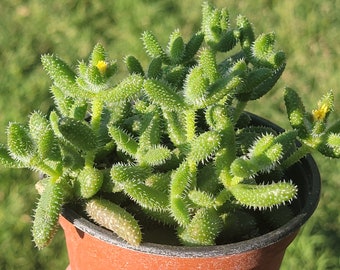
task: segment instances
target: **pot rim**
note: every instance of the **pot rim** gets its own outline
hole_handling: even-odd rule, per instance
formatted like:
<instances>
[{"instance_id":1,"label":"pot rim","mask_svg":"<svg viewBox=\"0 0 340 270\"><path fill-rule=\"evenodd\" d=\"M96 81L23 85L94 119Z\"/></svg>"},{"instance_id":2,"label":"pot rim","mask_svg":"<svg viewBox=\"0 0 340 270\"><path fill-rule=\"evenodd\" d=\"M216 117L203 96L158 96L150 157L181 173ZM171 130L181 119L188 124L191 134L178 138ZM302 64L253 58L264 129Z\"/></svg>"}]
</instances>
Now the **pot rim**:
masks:
<instances>
[{"instance_id":1,"label":"pot rim","mask_svg":"<svg viewBox=\"0 0 340 270\"><path fill-rule=\"evenodd\" d=\"M297 232L302 225L307 221L314 212L318 204L320 196L321 182L319 171L314 159L311 155L308 155L298 163L294 165L304 176L308 184L307 191L305 195L308 199L297 214L292 219L282 226L274 230L259 236L246 240L234 243L220 245L191 247L185 246L175 246L146 242L142 243L138 246L132 246L117 236L111 231L95 224L83 217L68 206L64 206L62 210L62 216L71 223L78 229L92 236L101 240L120 247L145 253L176 257L217 257L241 253L266 247L272 244L276 243L290 235ZM270 125L279 130L283 129L267 120L255 115L250 114L253 120L261 124Z\"/></svg>"}]
</instances>

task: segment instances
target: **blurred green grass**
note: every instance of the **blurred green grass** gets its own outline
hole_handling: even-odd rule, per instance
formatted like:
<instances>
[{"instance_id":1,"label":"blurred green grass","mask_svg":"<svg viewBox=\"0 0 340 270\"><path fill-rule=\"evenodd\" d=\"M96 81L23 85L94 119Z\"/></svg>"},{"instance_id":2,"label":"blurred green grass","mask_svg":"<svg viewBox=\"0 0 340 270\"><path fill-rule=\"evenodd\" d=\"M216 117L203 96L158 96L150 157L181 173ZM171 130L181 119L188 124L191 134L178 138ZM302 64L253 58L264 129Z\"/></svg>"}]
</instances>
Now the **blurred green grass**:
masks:
<instances>
[{"instance_id":1,"label":"blurred green grass","mask_svg":"<svg viewBox=\"0 0 340 270\"><path fill-rule=\"evenodd\" d=\"M120 63L127 52L145 60L140 39L143 30L150 29L157 35L162 43L166 44L168 35L178 27L187 39L191 33L199 28L201 1L157 0L78 1L74 0L47 1L33 0L5 0L0 3L0 128L0 142L5 142L5 129L8 121L25 121L29 113L36 109L45 111L50 107L49 90L50 81L41 68L40 55L55 52L67 62L74 65L77 59L86 59L91 49L97 42L101 42L106 48L111 58L117 58ZM275 0L245 1L218 0L210 1L220 7L228 6L233 20L239 14L245 14L255 26L256 33L275 31L278 42L277 46L285 51L288 57L288 64L281 80L270 95L249 108L255 108L258 114L272 119L286 128L284 105L282 101L282 88L287 85L298 89L306 103L306 108L312 109L317 100L329 89L334 89L336 110L335 118L340 116L340 78L339 74L340 46L340 18L337 14L338 0L282 1ZM67 255L61 231L49 247L41 251L37 250L31 240L30 230L32 213L36 199L36 195L33 185L36 176L26 171L21 172L0 168L0 269L65 269L67 264ZM338 177L340 170L340 162L321 159L316 155L323 180L323 188L319 208L301 231L297 239L287 250L282 269L294 269L302 265L304 269L340 269L340 261L338 252L340 248L340 215L338 209L340 183ZM125 72L122 66L121 75Z\"/></svg>"}]
</instances>

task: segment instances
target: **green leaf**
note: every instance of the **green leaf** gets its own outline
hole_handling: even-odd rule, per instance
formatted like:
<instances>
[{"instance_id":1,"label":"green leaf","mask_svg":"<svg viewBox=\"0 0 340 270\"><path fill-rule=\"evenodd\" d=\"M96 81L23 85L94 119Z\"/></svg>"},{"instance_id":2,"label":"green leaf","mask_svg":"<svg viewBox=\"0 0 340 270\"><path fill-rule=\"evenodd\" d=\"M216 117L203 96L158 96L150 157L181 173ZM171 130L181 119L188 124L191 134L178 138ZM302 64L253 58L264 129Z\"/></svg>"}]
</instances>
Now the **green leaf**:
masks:
<instances>
[{"instance_id":1,"label":"green leaf","mask_svg":"<svg viewBox=\"0 0 340 270\"><path fill-rule=\"evenodd\" d=\"M101 61L105 61L106 53L104 48L101 43L97 43L93 49L93 50L91 54L91 65L95 66Z\"/></svg>"},{"instance_id":2,"label":"green leaf","mask_svg":"<svg viewBox=\"0 0 340 270\"><path fill-rule=\"evenodd\" d=\"M63 203L63 197L64 199L63 191L61 183L53 183L49 180L40 198L35 211L32 232L34 241L38 248L40 249L48 245L55 233L58 226L58 218L61 211L61 207Z\"/></svg>"},{"instance_id":3,"label":"green leaf","mask_svg":"<svg viewBox=\"0 0 340 270\"><path fill-rule=\"evenodd\" d=\"M255 36L252 25L246 17L242 15L239 15L236 20L236 24L238 28L239 33L237 35L240 41L241 46L248 59L246 60L250 60L252 59L252 55L251 48L255 40Z\"/></svg>"},{"instance_id":4,"label":"green leaf","mask_svg":"<svg viewBox=\"0 0 340 270\"><path fill-rule=\"evenodd\" d=\"M178 88L179 89L181 89L186 75L188 70L188 68L182 65L175 65L177 66L172 66L168 69L166 70L164 78L169 84L174 86Z\"/></svg>"},{"instance_id":5,"label":"green leaf","mask_svg":"<svg viewBox=\"0 0 340 270\"><path fill-rule=\"evenodd\" d=\"M205 77L204 76L204 72L203 68L199 66L195 66L195 67L191 69L190 73L187 75L184 88L184 96L187 103L196 107L197 108L203 108L205 105L205 100L209 83L209 79Z\"/></svg>"},{"instance_id":6,"label":"green leaf","mask_svg":"<svg viewBox=\"0 0 340 270\"><path fill-rule=\"evenodd\" d=\"M149 168L145 167L130 165L123 165L117 164L112 167L111 172L111 177L113 181L118 183L131 182L143 182L150 174L151 173Z\"/></svg>"},{"instance_id":7,"label":"green leaf","mask_svg":"<svg viewBox=\"0 0 340 270\"><path fill-rule=\"evenodd\" d=\"M29 121L29 125L30 133L36 144L40 157L42 160L46 159L58 161L61 160L61 155L60 150L57 139L48 121L45 116L38 112L34 112L30 117Z\"/></svg>"},{"instance_id":8,"label":"green leaf","mask_svg":"<svg viewBox=\"0 0 340 270\"><path fill-rule=\"evenodd\" d=\"M268 184L264 185L260 185L240 184L230 187L231 192L239 203L246 207L257 209L263 209L270 208L292 201L297 195L297 187L293 184L289 182L279 182L277 183Z\"/></svg>"},{"instance_id":9,"label":"green leaf","mask_svg":"<svg viewBox=\"0 0 340 270\"><path fill-rule=\"evenodd\" d=\"M182 226L189 224L190 220L189 206L188 204L183 198L179 197L173 197L175 198L171 198L170 205L171 210L171 214L178 224Z\"/></svg>"},{"instance_id":10,"label":"green leaf","mask_svg":"<svg viewBox=\"0 0 340 270\"><path fill-rule=\"evenodd\" d=\"M103 183L103 174L100 170L90 167L87 166L81 171L77 177L75 186L76 185L77 186L79 194L81 198L85 198L87 199L93 197L100 189Z\"/></svg>"},{"instance_id":11,"label":"green leaf","mask_svg":"<svg viewBox=\"0 0 340 270\"><path fill-rule=\"evenodd\" d=\"M167 194L149 186L147 186L143 183L135 182L131 181L127 181L122 183L125 193L129 195L130 198L143 207L149 209L153 211L164 211L168 209L168 198Z\"/></svg>"},{"instance_id":12,"label":"green leaf","mask_svg":"<svg viewBox=\"0 0 340 270\"><path fill-rule=\"evenodd\" d=\"M252 71L248 74L247 80L245 85L245 89L243 89L235 96L242 101L255 100L260 98L270 91L274 86L278 80L281 76L285 68L285 63L278 68L273 70L271 70L266 68L262 68L256 69Z\"/></svg>"},{"instance_id":13,"label":"green leaf","mask_svg":"<svg viewBox=\"0 0 340 270\"><path fill-rule=\"evenodd\" d=\"M147 73L147 77L150 78L155 78L153 79L161 78L163 72L161 66L162 68L162 59L158 57L159 58L153 58L149 65Z\"/></svg>"},{"instance_id":14,"label":"green leaf","mask_svg":"<svg viewBox=\"0 0 340 270\"><path fill-rule=\"evenodd\" d=\"M132 75L131 75L125 79L115 87L111 89L101 92L102 96L101 97L104 102L111 103L116 103L125 102L133 99L137 97L140 92L141 92L143 84L143 79L140 75L134 74Z\"/></svg>"},{"instance_id":15,"label":"green leaf","mask_svg":"<svg viewBox=\"0 0 340 270\"><path fill-rule=\"evenodd\" d=\"M221 137L220 136L217 132L213 131L206 131L192 141L190 145L190 151L187 157L189 161L196 162L194 163L202 162L206 160L214 154L220 145L221 141Z\"/></svg>"},{"instance_id":16,"label":"green leaf","mask_svg":"<svg viewBox=\"0 0 340 270\"><path fill-rule=\"evenodd\" d=\"M59 122L59 130L65 139L79 149L84 151L88 151L95 150L97 146L97 140L96 136L88 124L82 122L72 118L62 118Z\"/></svg>"},{"instance_id":17,"label":"green leaf","mask_svg":"<svg viewBox=\"0 0 340 270\"><path fill-rule=\"evenodd\" d=\"M110 201L103 199L92 199L86 203L85 209L88 215L95 221L102 226L111 230L126 241L133 246L138 246L142 239L142 235L141 230L138 223L134 217L124 209L118 205Z\"/></svg>"},{"instance_id":18,"label":"green leaf","mask_svg":"<svg viewBox=\"0 0 340 270\"><path fill-rule=\"evenodd\" d=\"M175 111L182 110L186 107L185 106L183 99L178 93L176 93L174 89L162 82L161 81L152 79L145 80L144 87L144 88L146 92L150 99L163 108L168 109L166 110Z\"/></svg>"},{"instance_id":19,"label":"green leaf","mask_svg":"<svg viewBox=\"0 0 340 270\"><path fill-rule=\"evenodd\" d=\"M1 164L6 167L11 168L20 168L23 166L20 161L18 161L14 159L10 156L9 151L5 145L0 144L0 164Z\"/></svg>"},{"instance_id":20,"label":"green leaf","mask_svg":"<svg viewBox=\"0 0 340 270\"><path fill-rule=\"evenodd\" d=\"M340 134L331 133L325 136L322 136L322 142L316 146L316 148L319 152L328 157L335 158L340 158Z\"/></svg>"},{"instance_id":21,"label":"green leaf","mask_svg":"<svg viewBox=\"0 0 340 270\"><path fill-rule=\"evenodd\" d=\"M179 112L163 110L163 116L165 117L167 124L167 130L170 138L174 145L178 146L182 145L186 143L186 137L185 122L183 118L183 114L179 113Z\"/></svg>"},{"instance_id":22,"label":"green leaf","mask_svg":"<svg viewBox=\"0 0 340 270\"><path fill-rule=\"evenodd\" d=\"M85 92L81 91L77 88L76 81L76 75L74 72L66 63L56 56L52 55L42 55L41 59L43 67L51 78L56 86L62 90L67 96L71 96L75 98L85 98Z\"/></svg>"},{"instance_id":23,"label":"green leaf","mask_svg":"<svg viewBox=\"0 0 340 270\"><path fill-rule=\"evenodd\" d=\"M114 140L118 147L118 148L122 150L133 157L135 157L137 152L138 144L136 140L129 134L127 132L116 126L111 125L110 127L109 125L109 131L110 135Z\"/></svg>"},{"instance_id":24,"label":"green leaf","mask_svg":"<svg viewBox=\"0 0 340 270\"><path fill-rule=\"evenodd\" d=\"M171 213L174 218L180 225L184 225L189 224L190 220L189 207L188 202L184 199L186 190L188 190L192 182L194 177L187 162L183 162L171 175L170 194L170 203Z\"/></svg>"},{"instance_id":25,"label":"green leaf","mask_svg":"<svg viewBox=\"0 0 340 270\"><path fill-rule=\"evenodd\" d=\"M7 134L7 138L8 148L10 152L11 156L20 161L26 163L28 163L33 155L35 150L35 146L33 141L29 133L29 131L27 127L21 124L17 123L10 123L8 127Z\"/></svg>"},{"instance_id":26,"label":"green leaf","mask_svg":"<svg viewBox=\"0 0 340 270\"><path fill-rule=\"evenodd\" d=\"M198 190L191 190L188 194L189 199L195 204L201 207L210 208L215 206L215 200L211 194L209 194L206 192Z\"/></svg>"},{"instance_id":27,"label":"green leaf","mask_svg":"<svg viewBox=\"0 0 340 270\"><path fill-rule=\"evenodd\" d=\"M222 78L219 79L214 83L209 86L207 90L208 93L206 97L206 106L209 106L215 104L215 103L220 101L226 96L230 94L233 94L236 89L241 85L242 81L241 77L235 76L234 77L230 77Z\"/></svg>"},{"instance_id":28,"label":"green leaf","mask_svg":"<svg viewBox=\"0 0 340 270\"><path fill-rule=\"evenodd\" d=\"M216 59L216 53L213 51L209 49L202 49L199 56L199 66L201 67L204 72L204 74L208 79L210 83L214 83L217 79L219 75L218 73Z\"/></svg>"},{"instance_id":29,"label":"green leaf","mask_svg":"<svg viewBox=\"0 0 340 270\"><path fill-rule=\"evenodd\" d=\"M147 53L153 58L158 58L165 59L166 57L166 55L162 47L154 35L149 31L145 31L142 35L142 39L144 47Z\"/></svg>"},{"instance_id":30,"label":"green leaf","mask_svg":"<svg viewBox=\"0 0 340 270\"><path fill-rule=\"evenodd\" d=\"M154 173L149 176L145 181L145 185L149 186L164 193L168 193L169 191L169 185L171 181L171 173L169 172L165 173Z\"/></svg>"},{"instance_id":31,"label":"green leaf","mask_svg":"<svg viewBox=\"0 0 340 270\"><path fill-rule=\"evenodd\" d=\"M291 88L286 87L288 88L285 88L284 99L287 112L289 121L291 126L298 131L300 137L305 139L308 135L307 127L305 126L305 122L306 118L305 117L306 113L305 108L300 97L296 91Z\"/></svg>"},{"instance_id":32,"label":"green leaf","mask_svg":"<svg viewBox=\"0 0 340 270\"><path fill-rule=\"evenodd\" d=\"M184 57L183 57L185 61L189 61L190 60L195 56L201 46L202 43L204 39L204 34L201 32L199 32L194 34L186 45L185 48Z\"/></svg>"},{"instance_id":33,"label":"green leaf","mask_svg":"<svg viewBox=\"0 0 340 270\"><path fill-rule=\"evenodd\" d=\"M195 215L189 224L184 229L179 235L180 239L185 245L192 246L198 246L215 245L215 240L222 229L223 225L223 222L215 209L202 208L197 211Z\"/></svg>"},{"instance_id":34,"label":"green leaf","mask_svg":"<svg viewBox=\"0 0 340 270\"><path fill-rule=\"evenodd\" d=\"M139 149L143 151L143 150L148 149L153 146L156 145L160 144L161 138L161 128L160 113L158 109L154 108L153 108L151 113L148 113L143 117L141 131L140 129L139 144Z\"/></svg>"},{"instance_id":35,"label":"green leaf","mask_svg":"<svg viewBox=\"0 0 340 270\"><path fill-rule=\"evenodd\" d=\"M231 50L235 47L237 43L237 39L235 36L234 30L230 30L223 33L223 34L218 42L214 42L208 41L209 46L213 49L220 52L227 52Z\"/></svg>"},{"instance_id":36,"label":"green leaf","mask_svg":"<svg viewBox=\"0 0 340 270\"><path fill-rule=\"evenodd\" d=\"M254 56L260 59L266 59L268 54L270 54L274 52L275 37L275 33L273 32L265 34L263 34L259 35L256 39L253 45L253 50Z\"/></svg>"},{"instance_id":37,"label":"green leaf","mask_svg":"<svg viewBox=\"0 0 340 270\"><path fill-rule=\"evenodd\" d=\"M142 67L141 64L138 59L133 56L130 55L125 58L125 62L127 66L128 70L131 75L133 74L137 74L143 76L144 76L144 72Z\"/></svg>"},{"instance_id":38,"label":"green leaf","mask_svg":"<svg viewBox=\"0 0 340 270\"><path fill-rule=\"evenodd\" d=\"M171 152L167 147L160 145L156 146L154 146L150 148L146 151L139 154L139 158L138 159L139 163L144 164L150 165L151 166L155 166L163 164L171 157Z\"/></svg>"},{"instance_id":39,"label":"green leaf","mask_svg":"<svg viewBox=\"0 0 340 270\"><path fill-rule=\"evenodd\" d=\"M178 29L177 29L170 35L170 39L168 44L168 48L170 59L172 63L177 64L181 62L183 58L184 54L185 45L182 37Z\"/></svg>"},{"instance_id":40,"label":"green leaf","mask_svg":"<svg viewBox=\"0 0 340 270\"><path fill-rule=\"evenodd\" d=\"M232 163L230 168L233 175L241 178L246 179L252 177L256 174L261 171L268 171L275 167L279 161L283 156L283 148L282 144L275 140L275 136L271 134L267 134L259 138L255 141L248 154L247 157L243 156L236 159Z\"/></svg>"},{"instance_id":41,"label":"green leaf","mask_svg":"<svg viewBox=\"0 0 340 270\"><path fill-rule=\"evenodd\" d=\"M120 165L114 165L111 170L111 177L116 184L123 186L123 191L131 197L135 201L140 205L151 210L158 211L163 211L167 209L168 203L168 198L167 194L145 184L144 181L148 177L150 176L150 170L147 168L138 166Z\"/></svg>"}]
</instances>

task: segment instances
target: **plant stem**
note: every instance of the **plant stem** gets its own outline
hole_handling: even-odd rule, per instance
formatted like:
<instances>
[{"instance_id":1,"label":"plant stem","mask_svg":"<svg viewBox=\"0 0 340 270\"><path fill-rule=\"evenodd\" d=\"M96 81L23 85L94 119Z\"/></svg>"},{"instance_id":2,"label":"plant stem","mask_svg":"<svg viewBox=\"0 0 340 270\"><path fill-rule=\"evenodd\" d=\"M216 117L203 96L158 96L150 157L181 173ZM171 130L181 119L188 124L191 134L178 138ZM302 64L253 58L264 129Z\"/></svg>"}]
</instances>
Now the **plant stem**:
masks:
<instances>
[{"instance_id":1,"label":"plant stem","mask_svg":"<svg viewBox=\"0 0 340 270\"><path fill-rule=\"evenodd\" d=\"M282 169L287 169L297 162L302 158L308 154L311 153L312 148L305 144L301 144L303 145L297 149L294 153L285 160L283 162L281 165Z\"/></svg>"},{"instance_id":2,"label":"plant stem","mask_svg":"<svg viewBox=\"0 0 340 270\"><path fill-rule=\"evenodd\" d=\"M93 131L98 135L98 133L100 126L102 113L103 107L103 101L99 98L94 98L93 102L92 103L92 110L91 123Z\"/></svg>"},{"instance_id":3,"label":"plant stem","mask_svg":"<svg viewBox=\"0 0 340 270\"><path fill-rule=\"evenodd\" d=\"M38 168L37 169L45 174L51 176L49 177L54 178L56 179L60 177L61 173L53 169L45 163L42 161L36 161L35 163L34 159L31 163L32 167Z\"/></svg>"}]
</instances>

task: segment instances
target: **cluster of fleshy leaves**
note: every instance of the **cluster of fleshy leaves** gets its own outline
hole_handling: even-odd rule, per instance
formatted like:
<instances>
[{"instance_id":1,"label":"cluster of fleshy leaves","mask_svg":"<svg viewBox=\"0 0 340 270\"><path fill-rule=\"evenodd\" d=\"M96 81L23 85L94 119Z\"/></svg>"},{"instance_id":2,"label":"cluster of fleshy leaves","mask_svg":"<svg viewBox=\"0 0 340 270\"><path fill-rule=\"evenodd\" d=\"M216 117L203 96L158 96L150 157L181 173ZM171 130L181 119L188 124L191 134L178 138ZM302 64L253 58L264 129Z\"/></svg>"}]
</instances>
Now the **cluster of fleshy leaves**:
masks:
<instances>
[{"instance_id":1,"label":"cluster of fleshy leaves","mask_svg":"<svg viewBox=\"0 0 340 270\"><path fill-rule=\"evenodd\" d=\"M178 29L171 33L167 47L163 48L152 33L147 31L142 34L143 45L151 60L146 69L134 56L127 56L124 61L130 74L120 82L115 82L117 63L109 59L102 45L98 44L94 47L89 62L80 62L75 71L55 55L42 55L42 65L53 81L51 91L56 107L47 115L37 111L32 113L27 124L10 123L7 132L7 146L0 145L0 162L9 167L29 168L45 175L37 184L40 197L34 217L33 232L34 241L39 248L46 246L54 235L63 203L78 202L92 220L113 231L132 245L139 245L142 240L142 229L152 220L174 228L181 243L185 245L215 245L220 238L235 241L256 235L258 231L254 210L263 210L264 216L269 214L267 210L292 201L297 195L297 186L289 179L284 179L284 171L314 149L329 157L340 158L340 120L331 125L326 122L334 106L332 92L328 93L311 113L306 111L298 94L290 88L285 89L285 102L292 129L281 133L271 127L253 126L249 115L244 110L248 102L260 98L273 88L285 68L285 54L274 49L275 33L255 35L249 21L243 16L237 16L235 28L231 26L228 11L203 3L202 28L186 42ZM289 208L280 208L277 216L289 215Z\"/></svg>"}]
</instances>

